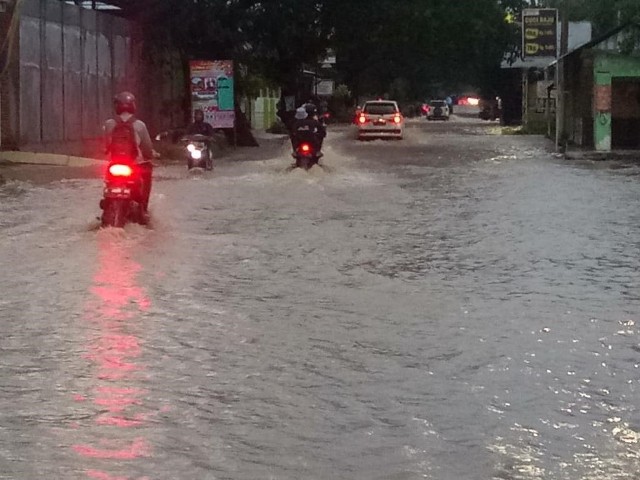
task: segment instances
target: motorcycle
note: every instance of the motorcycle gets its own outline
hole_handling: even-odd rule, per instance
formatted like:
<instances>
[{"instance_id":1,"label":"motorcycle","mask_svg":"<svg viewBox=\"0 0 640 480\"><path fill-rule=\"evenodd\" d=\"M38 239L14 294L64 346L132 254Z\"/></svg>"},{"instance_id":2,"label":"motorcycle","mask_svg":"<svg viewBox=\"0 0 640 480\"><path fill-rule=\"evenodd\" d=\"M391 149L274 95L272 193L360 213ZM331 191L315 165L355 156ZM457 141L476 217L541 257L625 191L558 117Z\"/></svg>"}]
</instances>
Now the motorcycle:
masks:
<instances>
[{"instance_id":1,"label":"motorcycle","mask_svg":"<svg viewBox=\"0 0 640 480\"><path fill-rule=\"evenodd\" d=\"M104 228L108 226L122 228L129 222L138 223L142 225L148 223L148 217L140 202L141 194L143 190L143 168L148 168L143 164L137 164L125 161L110 161L105 176L105 185L103 191L103 198L100 202L100 207L103 211L101 218L101 223Z\"/></svg>"},{"instance_id":2,"label":"motorcycle","mask_svg":"<svg viewBox=\"0 0 640 480\"><path fill-rule=\"evenodd\" d=\"M307 170L311 169L313 166L318 164L319 160L323 155L322 152L316 151L314 147L311 143L305 142L301 142L292 154L293 157L296 161L295 166L302 169Z\"/></svg>"},{"instance_id":3,"label":"motorcycle","mask_svg":"<svg viewBox=\"0 0 640 480\"><path fill-rule=\"evenodd\" d=\"M187 135L182 138L182 142L186 144L187 156L187 166L189 170L196 168L201 168L207 170L213 170L213 161L209 145L209 137L202 135Z\"/></svg>"}]
</instances>

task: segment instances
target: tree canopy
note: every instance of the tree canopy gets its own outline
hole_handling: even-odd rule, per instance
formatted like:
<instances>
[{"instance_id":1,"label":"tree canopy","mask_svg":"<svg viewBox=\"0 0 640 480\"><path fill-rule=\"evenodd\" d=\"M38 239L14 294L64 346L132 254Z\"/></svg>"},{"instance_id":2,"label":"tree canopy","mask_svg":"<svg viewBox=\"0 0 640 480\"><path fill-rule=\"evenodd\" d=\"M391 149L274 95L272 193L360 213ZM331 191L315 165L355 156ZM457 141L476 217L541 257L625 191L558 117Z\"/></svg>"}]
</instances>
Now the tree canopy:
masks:
<instances>
[{"instance_id":1,"label":"tree canopy","mask_svg":"<svg viewBox=\"0 0 640 480\"><path fill-rule=\"evenodd\" d=\"M542 0L539 5L551 8L557 8L563 17L570 21L589 21L593 23L594 33L597 36L601 35L614 28L624 22L633 20L640 21L640 2L637 0Z\"/></svg>"},{"instance_id":2,"label":"tree canopy","mask_svg":"<svg viewBox=\"0 0 640 480\"><path fill-rule=\"evenodd\" d=\"M345 83L358 93L383 92L402 87L408 96L422 96L441 85L469 84L471 79L477 80L500 61L513 32L505 20L504 6L494 0L407 0L400 2L393 0L351 0L347 2L340 0L327 0L327 21L333 28L332 40L338 57L338 70Z\"/></svg>"},{"instance_id":3,"label":"tree canopy","mask_svg":"<svg viewBox=\"0 0 640 480\"><path fill-rule=\"evenodd\" d=\"M277 85L284 85L297 75L304 65L315 65L329 47L335 51L337 58L335 73L338 81L345 84L356 94L380 94L391 92L398 97L415 98L428 95L441 86L454 89L456 85L486 83L508 47L518 41L517 27L505 20L508 12L517 12L523 5L519 0L264 0L163 0L155 3L156 7L141 17L154 46L158 49L170 46L177 48L183 58L231 58L245 67L247 71Z\"/></svg>"}]
</instances>

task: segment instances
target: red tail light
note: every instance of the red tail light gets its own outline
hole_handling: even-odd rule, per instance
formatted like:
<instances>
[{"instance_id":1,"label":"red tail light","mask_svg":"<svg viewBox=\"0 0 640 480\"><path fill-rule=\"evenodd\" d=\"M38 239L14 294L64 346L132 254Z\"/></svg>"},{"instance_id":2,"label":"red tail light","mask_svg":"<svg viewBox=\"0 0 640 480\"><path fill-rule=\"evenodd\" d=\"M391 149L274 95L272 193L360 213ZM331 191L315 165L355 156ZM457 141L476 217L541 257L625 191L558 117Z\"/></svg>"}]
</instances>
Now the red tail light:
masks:
<instances>
[{"instance_id":1,"label":"red tail light","mask_svg":"<svg viewBox=\"0 0 640 480\"><path fill-rule=\"evenodd\" d=\"M116 177L129 177L133 174L133 170L130 165L119 164L112 164L109 168L109 174Z\"/></svg>"},{"instance_id":2,"label":"red tail light","mask_svg":"<svg viewBox=\"0 0 640 480\"><path fill-rule=\"evenodd\" d=\"M309 144L302 144L300 148L300 150L304 153L309 153L311 150L311 148Z\"/></svg>"},{"instance_id":3,"label":"red tail light","mask_svg":"<svg viewBox=\"0 0 640 480\"><path fill-rule=\"evenodd\" d=\"M402 119L403 118L399 115L395 115L394 118L394 122L397 124L401 123Z\"/></svg>"},{"instance_id":4,"label":"red tail light","mask_svg":"<svg viewBox=\"0 0 640 480\"><path fill-rule=\"evenodd\" d=\"M360 115L358 121L362 124L366 123L367 119L365 115Z\"/></svg>"}]
</instances>

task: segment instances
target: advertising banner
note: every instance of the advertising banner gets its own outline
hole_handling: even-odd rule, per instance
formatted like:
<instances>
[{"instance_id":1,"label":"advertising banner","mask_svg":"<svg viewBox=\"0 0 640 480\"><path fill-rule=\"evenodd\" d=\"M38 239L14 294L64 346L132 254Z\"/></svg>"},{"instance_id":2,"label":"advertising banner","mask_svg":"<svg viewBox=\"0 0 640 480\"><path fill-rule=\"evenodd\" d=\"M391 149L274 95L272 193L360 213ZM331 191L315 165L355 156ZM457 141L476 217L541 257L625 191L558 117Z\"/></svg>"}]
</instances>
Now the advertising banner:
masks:
<instances>
[{"instance_id":1,"label":"advertising banner","mask_svg":"<svg viewBox=\"0 0 640 480\"><path fill-rule=\"evenodd\" d=\"M234 128L235 119L234 86L234 78L233 61L227 60L212 61L206 60L190 61L191 96L192 112L198 109L203 110L206 122L210 123L215 128Z\"/></svg>"},{"instance_id":2,"label":"advertising banner","mask_svg":"<svg viewBox=\"0 0 640 480\"><path fill-rule=\"evenodd\" d=\"M524 59L534 57L547 57L551 59L557 58L558 48L558 16L557 9L525 9L522 15L522 55Z\"/></svg>"}]
</instances>

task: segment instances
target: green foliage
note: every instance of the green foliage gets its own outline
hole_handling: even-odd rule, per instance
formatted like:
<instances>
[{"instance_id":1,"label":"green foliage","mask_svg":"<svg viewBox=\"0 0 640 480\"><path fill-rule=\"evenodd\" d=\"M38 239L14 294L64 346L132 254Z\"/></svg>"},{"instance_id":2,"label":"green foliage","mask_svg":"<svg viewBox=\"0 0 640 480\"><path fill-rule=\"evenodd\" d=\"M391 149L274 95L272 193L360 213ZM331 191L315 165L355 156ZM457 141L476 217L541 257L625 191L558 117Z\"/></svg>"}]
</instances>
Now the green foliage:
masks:
<instances>
[{"instance_id":1,"label":"green foliage","mask_svg":"<svg viewBox=\"0 0 640 480\"><path fill-rule=\"evenodd\" d=\"M640 23L640 0L544 0L544 6L552 8L558 8L561 17L571 21L590 21L593 25L593 33L596 38L623 24L630 22ZM631 54L640 42L640 30L636 28L631 30L631 35L623 40L620 44L620 51L624 54Z\"/></svg>"},{"instance_id":2,"label":"green foliage","mask_svg":"<svg viewBox=\"0 0 640 480\"><path fill-rule=\"evenodd\" d=\"M513 2L501 2L494 0L378 0L326 0L327 21L333 28L332 40L338 55L338 69L342 80L350 86L356 98L368 94L398 93L408 98L426 97L437 83L453 89L458 83L469 83L470 78L478 78L481 72L498 64L508 44L514 41L515 30L505 22L505 8Z\"/></svg>"},{"instance_id":3,"label":"green foliage","mask_svg":"<svg viewBox=\"0 0 640 480\"><path fill-rule=\"evenodd\" d=\"M250 71L243 75L237 75L236 84L236 88L241 92L248 97L254 98L259 96L261 92L265 91L268 89L276 90L278 86L276 82L267 78L263 75L251 73Z\"/></svg>"},{"instance_id":4,"label":"green foliage","mask_svg":"<svg viewBox=\"0 0 640 480\"><path fill-rule=\"evenodd\" d=\"M334 91L333 97L336 99L346 102L350 102L352 97L351 91L349 89L347 85L343 84L338 84L340 85L337 85Z\"/></svg>"},{"instance_id":5,"label":"green foliage","mask_svg":"<svg viewBox=\"0 0 640 480\"><path fill-rule=\"evenodd\" d=\"M330 120L333 122L349 122L352 120L354 112L353 105L353 100L351 92L346 84L338 84L334 90L334 94L328 99L328 108L332 115Z\"/></svg>"},{"instance_id":6,"label":"green foliage","mask_svg":"<svg viewBox=\"0 0 640 480\"><path fill-rule=\"evenodd\" d=\"M185 69L189 58L231 58L248 68L238 73L240 93L254 92L258 79L284 86L294 86L303 64L314 65L331 46L337 53L337 80L348 87L356 99L364 94L381 95L387 93L402 100L427 96L439 85L454 90L457 84L470 84L470 79L491 82L489 74L499 63L508 46L517 44L517 27L505 21L506 12L517 13L523 3L519 0L275 0L257 2L252 0L163 0L142 17L152 48L148 54L162 59L164 51L177 47ZM244 78L248 74L257 78Z\"/></svg>"},{"instance_id":7,"label":"green foliage","mask_svg":"<svg viewBox=\"0 0 640 480\"><path fill-rule=\"evenodd\" d=\"M322 2L313 0L272 0L268 2L256 2L252 0L165 0L156 4L156 8L142 17L146 34L149 39L149 55L162 58L165 51L177 48L185 64L190 59L233 59L239 64L246 65L248 73L265 80L267 84L274 83L281 84L294 77L305 62L314 62L325 50L328 43L328 35L320 22ZM240 92L245 87L250 90L256 87L256 78L244 81L240 78L239 87ZM241 78L244 72L237 72Z\"/></svg>"},{"instance_id":8,"label":"green foliage","mask_svg":"<svg viewBox=\"0 0 640 480\"><path fill-rule=\"evenodd\" d=\"M551 8L558 8L561 16L570 21L592 21L594 28L594 35L599 36L625 22L632 21L640 21L640 1L636 0L545 0L542 5Z\"/></svg>"},{"instance_id":9,"label":"green foliage","mask_svg":"<svg viewBox=\"0 0 640 480\"><path fill-rule=\"evenodd\" d=\"M267 133L276 134L289 134L288 130L286 126L282 121L278 120L277 120L271 127L266 130Z\"/></svg>"}]
</instances>

